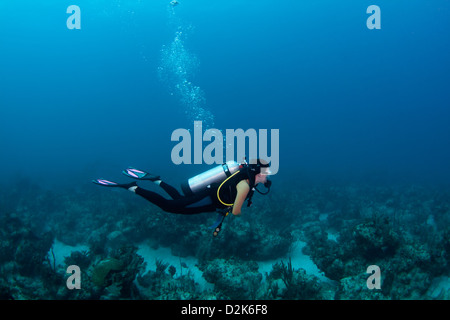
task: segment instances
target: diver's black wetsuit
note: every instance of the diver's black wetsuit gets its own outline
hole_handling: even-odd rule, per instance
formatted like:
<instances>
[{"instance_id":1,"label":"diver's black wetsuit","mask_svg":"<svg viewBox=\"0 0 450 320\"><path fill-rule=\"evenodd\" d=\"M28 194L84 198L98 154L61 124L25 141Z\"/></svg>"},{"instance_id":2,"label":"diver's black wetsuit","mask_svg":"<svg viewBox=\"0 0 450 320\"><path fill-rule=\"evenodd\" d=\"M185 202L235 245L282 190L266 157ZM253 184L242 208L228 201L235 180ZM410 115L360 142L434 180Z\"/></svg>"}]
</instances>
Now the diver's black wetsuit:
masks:
<instances>
[{"instance_id":1,"label":"diver's black wetsuit","mask_svg":"<svg viewBox=\"0 0 450 320\"><path fill-rule=\"evenodd\" d=\"M162 181L159 185L163 190L167 192L172 199L166 199L157 193L138 187L135 189L135 193L141 196L154 204L163 210L167 212L179 214L195 214L209 212L215 212L218 207L213 200L211 196L211 192L207 191L189 196L183 196L173 187Z\"/></svg>"}]
</instances>

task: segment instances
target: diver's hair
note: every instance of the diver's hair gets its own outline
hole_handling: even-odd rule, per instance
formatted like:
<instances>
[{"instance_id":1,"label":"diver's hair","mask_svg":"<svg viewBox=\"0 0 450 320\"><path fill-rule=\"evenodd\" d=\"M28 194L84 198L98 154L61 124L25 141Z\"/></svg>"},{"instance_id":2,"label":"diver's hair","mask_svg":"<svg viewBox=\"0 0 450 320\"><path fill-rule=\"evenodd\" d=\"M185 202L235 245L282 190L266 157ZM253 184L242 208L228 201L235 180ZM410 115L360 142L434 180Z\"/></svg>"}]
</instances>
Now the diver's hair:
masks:
<instances>
[{"instance_id":1,"label":"diver's hair","mask_svg":"<svg viewBox=\"0 0 450 320\"><path fill-rule=\"evenodd\" d=\"M262 167L270 167L269 162L268 162L264 159L258 158L256 159L252 158L254 159L250 159L249 164L252 165L256 165Z\"/></svg>"},{"instance_id":2,"label":"diver's hair","mask_svg":"<svg viewBox=\"0 0 450 320\"><path fill-rule=\"evenodd\" d=\"M261 159L259 158L257 159L250 159L249 165L250 171L252 171L254 175L261 173L261 172L266 173L265 170L270 167L269 162L268 163L265 159Z\"/></svg>"}]
</instances>

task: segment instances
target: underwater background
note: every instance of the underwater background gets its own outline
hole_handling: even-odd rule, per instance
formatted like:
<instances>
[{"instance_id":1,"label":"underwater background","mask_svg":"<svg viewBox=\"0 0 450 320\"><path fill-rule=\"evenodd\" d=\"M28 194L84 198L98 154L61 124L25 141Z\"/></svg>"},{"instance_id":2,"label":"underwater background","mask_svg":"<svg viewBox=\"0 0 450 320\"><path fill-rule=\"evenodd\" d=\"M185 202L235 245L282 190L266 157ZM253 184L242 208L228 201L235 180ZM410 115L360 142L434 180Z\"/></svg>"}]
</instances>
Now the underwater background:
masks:
<instances>
[{"instance_id":1,"label":"underwater background","mask_svg":"<svg viewBox=\"0 0 450 320\"><path fill-rule=\"evenodd\" d=\"M63 1L0 0L0 299L450 299L450 89L450 0L370 1L179 0L177 5L167 0L85 0ZM228 217L219 236L214 238L209 227L216 219L215 212L191 216L169 214L132 193L114 188L102 188L91 183L96 177L129 182L120 172L130 165L162 176L165 181L178 187L186 179L212 167L205 165L175 165L171 159L171 133L178 128L194 129L194 120L201 120L205 129L280 129L279 172L272 177L272 191L266 196L255 195L251 208L244 208L242 217ZM68 265L81 267L81 290L66 287ZM368 6L377 5L381 10L381 29L367 28ZM68 29L71 4L80 7L81 29ZM381 273L380 289L370 289L368 267L377 265ZM150 182L144 186L159 191Z\"/></svg>"}]
</instances>

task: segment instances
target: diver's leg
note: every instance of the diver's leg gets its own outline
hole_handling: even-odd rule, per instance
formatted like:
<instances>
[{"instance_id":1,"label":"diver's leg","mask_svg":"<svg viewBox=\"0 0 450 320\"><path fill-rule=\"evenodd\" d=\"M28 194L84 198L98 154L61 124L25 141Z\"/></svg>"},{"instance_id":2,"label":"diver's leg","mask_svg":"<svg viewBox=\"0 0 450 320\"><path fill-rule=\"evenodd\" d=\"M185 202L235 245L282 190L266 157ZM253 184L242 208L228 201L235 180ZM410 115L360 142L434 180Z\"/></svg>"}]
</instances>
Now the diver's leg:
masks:
<instances>
[{"instance_id":1,"label":"diver's leg","mask_svg":"<svg viewBox=\"0 0 450 320\"><path fill-rule=\"evenodd\" d=\"M194 196L190 197L185 197L181 196L180 198L172 200L168 200L157 193L144 189L140 187L134 188L129 190L134 192L152 203L156 205L163 210L167 212L178 214L195 214L207 212L211 212L215 211L215 207L210 199L208 199L205 197Z\"/></svg>"},{"instance_id":2,"label":"diver's leg","mask_svg":"<svg viewBox=\"0 0 450 320\"><path fill-rule=\"evenodd\" d=\"M140 196L154 204L163 210L166 211L170 210L171 208L170 202L174 200L169 200L163 197L157 193L152 191L147 190L140 187L137 187L133 189L128 189L133 192L134 192Z\"/></svg>"},{"instance_id":3,"label":"diver's leg","mask_svg":"<svg viewBox=\"0 0 450 320\"><path fill-rule=\"evenodd\" d=\"M182 196L178 191L177 189L161 180L156 181L154 182L159 185L171 198L175 200L178 199L182 198Z\"/></svg>"}]
</instances>

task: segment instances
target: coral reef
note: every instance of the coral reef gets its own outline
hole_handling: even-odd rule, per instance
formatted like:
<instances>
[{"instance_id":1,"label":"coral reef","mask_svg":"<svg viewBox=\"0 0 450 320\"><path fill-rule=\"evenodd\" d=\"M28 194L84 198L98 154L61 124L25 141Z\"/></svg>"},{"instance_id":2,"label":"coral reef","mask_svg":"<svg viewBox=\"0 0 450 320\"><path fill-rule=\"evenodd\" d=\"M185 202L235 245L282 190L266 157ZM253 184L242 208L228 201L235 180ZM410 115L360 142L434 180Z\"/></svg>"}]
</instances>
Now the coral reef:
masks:
<instances>
[{"instance_id":1,"label":"coral reef","mask_svg":"<svg viewBox=\"0 0 450 320\"><path fill-rule=\"evenodd\" d=\"M292 267L291 258L286 264L282 261L273 265L272 270L268 276L270 292L269 293L272 298L276 299L278 298L283 299L296 300L319 299L325 299L326 295L321 292L324 287L328 288L327 284L324 286L320 284L318 278L312 275L307 275L304 269L301 268L296 270ZM280 278L285 286L281 286L278 281Z\"/></svg>"},{"instance_id":2,"label":"coral reef","mask_svg":"<svg viewBox=\"0 0 450 320\"><path fill-rule=\"evenodd\" d=\"M155 272L151 270L144 274L137 277L137 285L141 294L141 298L145 299L164 300L186 300L201 299L203 294L189 272L174 279L174 266L159 260L155 261L156 268Z\"/></svg>"},{"instance_id":3,"label":"coral reef","mask_svg":"<svg viewBox=\"0 0 450 320\"><path fill-rule=\"evenodd\" d=\"M93 269L91 279L93 283L97 286L102 287L107 286L106 283L106 277L112 272L116 271L120 271L124 269L124 266L120 260L113 258L109 258L99 262Z\"/></svg>"},{"instance_id":4,"label":"coral reef","mask_svg":"<svg viewBox=\"0 0 450 320\"><path fill-rule=\"evenodd\" d=\"M232 259L215 259L209 262L204 262L200 267L206 280L214 285L217 298L222 299L236 299L240 300L245 299L257 299L259 294L258 291L262 280L262 276L258 271L258 266L255 262L245 261L240 261Z\"/></svg>"},{"instance_id":5,"label":"coral reef","mask_svg":"<svg viewBox=\"0 0 450 320\"><path fill-rule=\"evenodd\" d=\"M84 186L82 190L43 190L29 180L21 179L16 184L0 190L0 299L448 299L450 292L448 288L450 243L450 189L414 185L401 186L353 185L300 185L297 191L278 188L267 197L261 198L239 218L231 216L226 218L219 236L214 238L209 227L216 218L215 214L187 216L168 214L127 193ZM298 240L305 242L303 250L327 278L319 278L289 259L294 243ZM156 248L161 246L170 248L178 263L157 256L147 261L137 251L141 243ZM80 266L82 290L69 290L66 286L68 265ZM369 275L365 271L370 264L381 268L381 289L369 290L366 284ZM85 245L82 249L65 252L55 250L55 239L69 246ZM270 272L261 272L257 263L268 260L275 261ZM194 258L197 265L183 263L180 258Z\"/></svg>"},{"instance_id":6,"label":"coral reef","mask_svg":"<svg viewBox=\"0 0 450 320\"><path fill-rule=\"evenodd\" d=\"M331 228L330 222L312 224L304 230L308 242L307 251L317 265L329 278L340 282L340 287L336 294L336 298L341 299L418 299L424 296L431 283L432 279L448 272L446 268L449 254L444 238L447 231L436 232L435 237L441 239L440 243L435 242L420 243L414 235L415 229L409 230L399 226L399 221L393 221L399 218L387 213L385 208L381 207L366 215L361 219L355 219L346 223L338 223L341 227L337 241L329 239L327 230ZM383 270L381 291L371 291L366 288L367 275L364 270L370 265L377 265Z\"/></svg>"}]
</instances>

